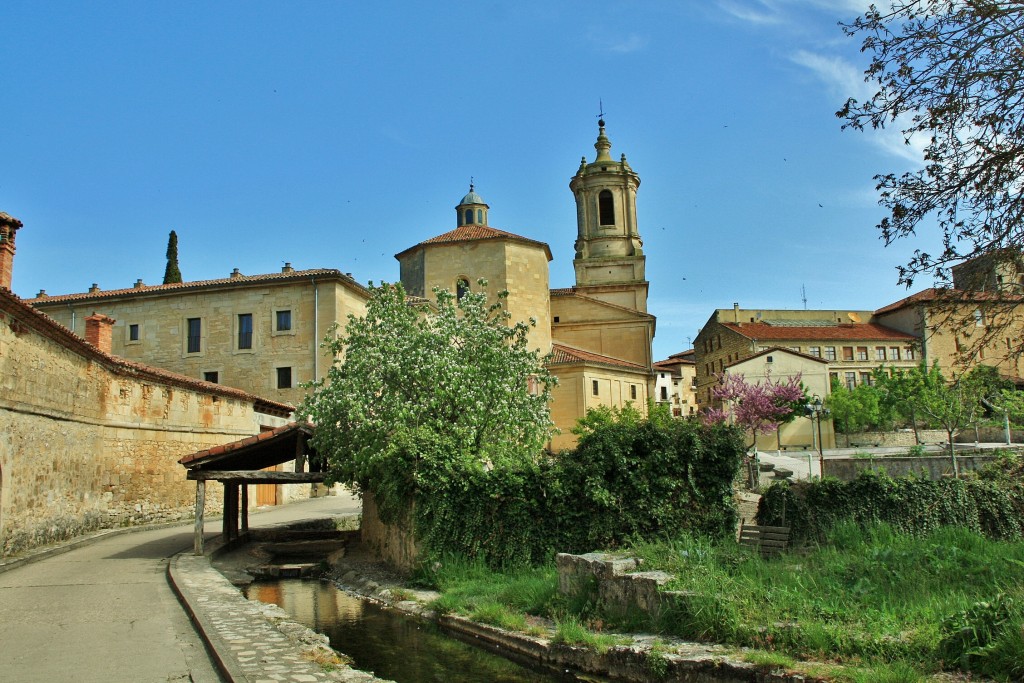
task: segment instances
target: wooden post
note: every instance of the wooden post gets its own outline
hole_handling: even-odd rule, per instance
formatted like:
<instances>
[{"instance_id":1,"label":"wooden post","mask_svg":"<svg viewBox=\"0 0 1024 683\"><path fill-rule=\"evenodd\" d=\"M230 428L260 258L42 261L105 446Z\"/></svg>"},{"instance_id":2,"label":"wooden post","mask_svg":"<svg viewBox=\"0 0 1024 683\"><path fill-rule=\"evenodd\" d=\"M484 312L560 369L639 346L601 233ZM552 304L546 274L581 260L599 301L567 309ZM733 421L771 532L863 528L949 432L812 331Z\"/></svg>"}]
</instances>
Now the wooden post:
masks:
<instances>
[{"instance_id":1,"label":"wooden post","mask_svg":"<svg viewBox=\"0 0 1024 683\"><path fill-rule=\"evenodd\" d=\"M241 518L241 533L245 534L248 530L248 485L244 483L240 484L241 492L240 514Z\"/></svg>"},{"instance_id":2,"label":"wooden post","mask_svg":"<svg viewBox=\"0 0 1024 683\"><path fill-rule=\"evenodd\" d=\"M205 497L205 480L198 480L196 483L196 499L194 541L194 554L199 555L203 555L204 551L204 519Z\"/></svg>"},{"instance_id":3,"label":"wooden post","mask_svg":"<svg viewBox=\"0 0 1024 683\"><path fill-rule=\"evenodd\" d=\"M222 539L225 544L230 540L230 531L231 527L230 523L231 515L231 491L234 485L227 481L223 481L223 506L222 529Z\"/></svg>"}]
</instances>

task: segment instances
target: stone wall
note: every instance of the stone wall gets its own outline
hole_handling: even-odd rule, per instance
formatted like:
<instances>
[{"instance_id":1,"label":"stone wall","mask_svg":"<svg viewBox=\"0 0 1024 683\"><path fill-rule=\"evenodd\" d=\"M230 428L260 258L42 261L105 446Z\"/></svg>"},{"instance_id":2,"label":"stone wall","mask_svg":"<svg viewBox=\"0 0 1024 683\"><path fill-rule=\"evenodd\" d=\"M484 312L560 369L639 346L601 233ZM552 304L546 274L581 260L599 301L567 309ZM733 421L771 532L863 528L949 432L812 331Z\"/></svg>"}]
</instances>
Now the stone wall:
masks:
<instances>
[{"instance_id":1,"label":"stone wall","mask_svg":"<svg viewBox=\"0 0 1024 683\"><path fill-rule=\"evenodd\" d=\"M923 476L932 480L936 480L953 475L952 461L948 454L937 454L930 456L913 457L887 456L851 458L829 458L825 460L825 476L832 477L845 481L851 481L864 471L885 471L890 477ZM984 455L957 455L958 466L961 472L977 470L996 460L998 456Z\"/></svg>"},{"instance_id":2,"label":"stone wall","mask_svg":"<svg viewBox=\"0 0 1024 683\"><path fill-rule=\"evenodd\" d=\"M943 430L918 430L918 437L910 428L896 431L876 432L862 432L850 434L836 434L836 447L841 448L876 447L905 447L909 449L917 444L917 437L921 444L941 444L947 442L947 433ZM974 442L972 430L970 442Z\"/></svg>"},{"instance_id":3,"label":"stone wall","mask_svg":"<svg viewBox=\"0 0 1024 683\"><path fill-rule=\"evenodd\" d=\"M256 411L257 399L243 392L201 383L106 356L9 295L0 293L0 554L10 554L97 528L187 517L193 513L195 484L188 481L177 460L184 455L256 434L262 423L271 426L283 423L286 406L277 405L278 417ZM206 503L210 512L220 511L220 487L212 487Z\"/></svg>"},{"instance_id":4,"label":"stone wall","mask_svg":"<svg viewBox=\"0 0 1024 683\"><path fill-rule=\"evenodd\" d=\"M361 541L374 552L378 559L403 572L409 572L415 567L420 551L413 533L410 529L405 529L393 524L386 524L381 521L373 494L369 492L362 492L362 513L360 531ZM411 510L408 518L412 518Z\"/></svg>"}]
</instances>

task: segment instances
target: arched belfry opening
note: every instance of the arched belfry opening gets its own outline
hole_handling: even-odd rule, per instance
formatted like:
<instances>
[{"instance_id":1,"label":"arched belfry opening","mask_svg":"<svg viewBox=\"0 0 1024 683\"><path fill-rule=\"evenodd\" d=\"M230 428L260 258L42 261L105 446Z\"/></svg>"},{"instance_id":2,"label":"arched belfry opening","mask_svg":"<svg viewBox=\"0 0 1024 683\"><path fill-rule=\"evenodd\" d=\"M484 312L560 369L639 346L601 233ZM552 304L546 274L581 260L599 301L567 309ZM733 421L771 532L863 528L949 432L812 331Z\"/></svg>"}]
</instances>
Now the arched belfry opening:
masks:
<instances>
[{"instance_id":1,"label":"arched belfry opening","mask_svg":"<svg viewBox=\"0 0 1024 683\"><path fill-rule=\"evenodd\" d=\"M614 199L611 191L606 189L600 192L598 196L599 225L604 226L615 225Z\"/></svg>"}]
</instances>

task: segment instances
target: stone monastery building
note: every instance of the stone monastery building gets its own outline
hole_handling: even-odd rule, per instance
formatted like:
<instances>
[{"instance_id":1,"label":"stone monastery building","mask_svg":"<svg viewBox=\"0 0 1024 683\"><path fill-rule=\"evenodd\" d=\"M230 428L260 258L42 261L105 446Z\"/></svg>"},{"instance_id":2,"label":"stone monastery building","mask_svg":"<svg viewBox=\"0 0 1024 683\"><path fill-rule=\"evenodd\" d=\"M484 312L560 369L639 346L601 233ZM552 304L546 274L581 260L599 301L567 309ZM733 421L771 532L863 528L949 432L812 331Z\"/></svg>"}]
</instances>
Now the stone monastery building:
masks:
<instances>
[{"instance_id":1,"label":"stone monastery building","mask_svg":"<svg viewBox=\"0 0 1024 683\"><path fill-rule=\"evenodd\" d=\"M636 195L640 180L623 155L616 161L610 154L611 145L601 119L594 162L583 160L569 183L577 204L577 233L575 241L575 287L550 289L548 262L553 258L547 244L489 226L489 205L471 188L458 204L455 228L399 252L400 278L409 295L428 297L435 286L457 292L475 289L480 278L488 281L488 291L509 290L508 308L514 320L537 320L530 340L544 354L550 354L549 367L559 380L553 396L552 417L561 434L551 442L554 449L573 445L571 429L587 409L600 405L621 406L631 401L643 411L654 390L651 347L656 319L647 312L648 285L636 209ZM41 294L27 302L80 335L84 333L85 318L98 313L114 319L112 354L296 405L304 393L299 384L325 376L334 359L318 346L332 324L363 313L369 293L348 274L333 269L293 270L288 263L279 274L243 275L236 270L223 279L150 286L139 281L127 289L101 290L94 285L88 292L56 296Z\"/></svg>"}]
</instances>

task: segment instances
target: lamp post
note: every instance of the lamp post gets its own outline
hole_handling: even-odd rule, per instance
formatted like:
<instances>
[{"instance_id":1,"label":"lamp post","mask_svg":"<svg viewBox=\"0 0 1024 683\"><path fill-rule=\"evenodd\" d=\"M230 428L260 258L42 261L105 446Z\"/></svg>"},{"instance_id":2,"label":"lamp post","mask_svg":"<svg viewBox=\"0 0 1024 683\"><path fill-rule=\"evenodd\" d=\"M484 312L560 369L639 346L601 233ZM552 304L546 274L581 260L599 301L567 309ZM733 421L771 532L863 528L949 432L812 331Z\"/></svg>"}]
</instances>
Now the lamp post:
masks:
<instances>
[{"instance_id":1,"label":"lamp post","mask_svg":"<svg viewBox=\"0 0 1024 683\"><path fill-rule=\"evenodd\" d=\"M812 420L812 445L813 447L815 423L817 428L817 447L819 454L819 476L823 478L824 468L822 433L821 422L822 418L827 418L830 414L829 408L825 408L821 399L818 395L813 395L811 401L807 404L805 408L807 415Z\"/></svg>"}]
</instances>

